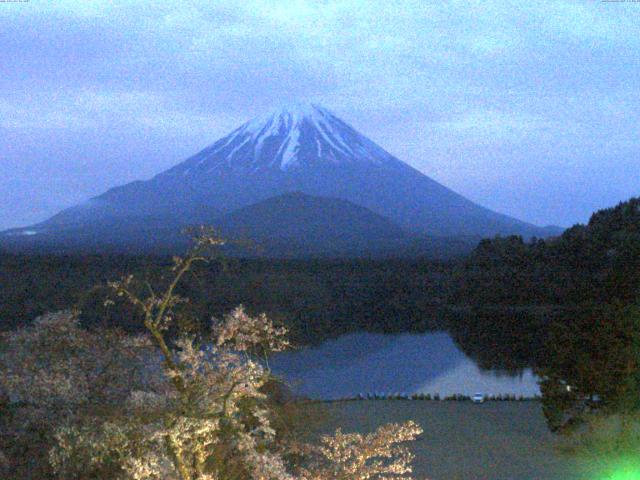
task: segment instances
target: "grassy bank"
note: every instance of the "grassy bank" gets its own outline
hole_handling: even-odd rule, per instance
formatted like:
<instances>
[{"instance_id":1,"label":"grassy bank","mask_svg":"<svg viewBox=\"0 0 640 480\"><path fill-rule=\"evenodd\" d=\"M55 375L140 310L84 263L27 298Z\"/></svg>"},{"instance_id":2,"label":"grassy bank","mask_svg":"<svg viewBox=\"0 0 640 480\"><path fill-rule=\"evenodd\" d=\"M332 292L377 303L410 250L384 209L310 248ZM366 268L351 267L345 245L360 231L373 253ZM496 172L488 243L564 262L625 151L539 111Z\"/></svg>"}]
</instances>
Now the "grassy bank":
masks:
<instances>
[{"instance_id":1,"label":"grassy bank","mask_svg":"<svg viewBox=\"0 0 640 480\"><path fill-rule=\"evenodd\" d=\"M311 404L305 407L313 410L314 417L321 416L325 419L315 434L329 432L340 426L345 431L368 432L383 424L390 422L401 422L412 419L419 423L426 431L412 447L416 457L414 464L416 477L434 480L581 480L601 478L573 459L557 452L557 439L547 430L539 402L492 402L478 405L467 402L438 402L358 401Z\"/></svg>"}]
</instances>

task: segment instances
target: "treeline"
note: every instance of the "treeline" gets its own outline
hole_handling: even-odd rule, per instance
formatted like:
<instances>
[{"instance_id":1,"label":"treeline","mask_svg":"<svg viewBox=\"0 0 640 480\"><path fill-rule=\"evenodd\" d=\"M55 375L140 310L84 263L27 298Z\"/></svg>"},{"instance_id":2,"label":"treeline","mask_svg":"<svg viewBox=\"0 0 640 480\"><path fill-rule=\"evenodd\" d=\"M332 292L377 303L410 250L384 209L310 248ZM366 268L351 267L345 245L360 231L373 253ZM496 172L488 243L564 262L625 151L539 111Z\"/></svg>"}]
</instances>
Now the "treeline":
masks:
<instances>
[{"instance_id":1,"label":"treeline","mask_svg":"<svg viewBox=\"0 0 640 480\"><path fill-rule=\"evenodd\" d=\"M640 413L640 197L594 214L587 225L575 225L556 239L526 242L520 237L499 238L482 241L473 253L456 271L450 301L469 302L469 314L452 324L454 334L464 348L486 365L503 361L533 365L543 380L542 387L544 409L551 426L559 429L581 425L592 412L610 412L623 417Z\"/></svg>"},{"instance_id":2,"label":"treeline","mask_svg":"<svg viewBox=\"0 0 640 480\"><path fill-rule=\"evenodd\" d=\"M483 240L464 264L464 268L459 271L455 298L477 305L575 305L585 302L618 300L624 302L635 301L640 293L640 199L636 198L612 208L599 211L593 215L587 225L577 225L567 230L559 237L548 240L533 240L527 243L520 237L511 237Z\"/></svg>"},{"instance_id":3,"label":"treeline","mask_svg":"<svg viewBox=\"0 0 640 480\"><path fill-rule=\"evenodd\" d=\"M365 330L380 332L421 331L445 328L451 309L446 305L452 270L451 264L422 260L297 260L229 259L223 268L217 263L199 266L181 286L179 294L190 299L184 313L198 329L207 329L212 315L220 317L241 303L254 312L266 312L276 321L289 327L295 343L311 343L352 331ZM149 284L157 283L162 272L172 261L171 257L104 255L82 256L54 256L0 255L0 326L4 331L26 324L46 312L75 307L82 311L82 321L89 325L117 325L128 330L140 328L139 314L123 301L105 307L106 283L129 273L149 280Z\"/></svg>"}]
</instances>

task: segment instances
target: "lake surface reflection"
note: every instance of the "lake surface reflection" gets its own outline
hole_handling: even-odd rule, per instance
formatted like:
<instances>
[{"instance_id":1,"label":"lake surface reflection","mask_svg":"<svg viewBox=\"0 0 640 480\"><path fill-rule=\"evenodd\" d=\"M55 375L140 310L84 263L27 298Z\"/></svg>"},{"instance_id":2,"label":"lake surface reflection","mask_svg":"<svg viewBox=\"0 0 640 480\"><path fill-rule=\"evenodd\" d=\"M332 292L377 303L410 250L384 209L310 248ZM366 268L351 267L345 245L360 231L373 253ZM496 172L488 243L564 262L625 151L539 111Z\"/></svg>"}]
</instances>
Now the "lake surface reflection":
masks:
<instances>
[{"instance_id":1,"label":"lake surface reflection","mask_svg":"<svg viewBox=\"0 0 640 480\"><path fill-rule=\"evenodd\" d=\"M361 393L405 393L409 394L418 393L447 395L458 394L470 395L480 392L491 395L508 394L531 396L539 394L537 379L529 369L517 376L491 371L480 370L475 363L460 350L448 334L439 332L420 334L386 334L360 333L345 335L333 340L328 340L318 346L280 353L269 361L274 373L284 379L298 394L317 399L334 399L354 397Z\"/></svg>"}]
</instances>

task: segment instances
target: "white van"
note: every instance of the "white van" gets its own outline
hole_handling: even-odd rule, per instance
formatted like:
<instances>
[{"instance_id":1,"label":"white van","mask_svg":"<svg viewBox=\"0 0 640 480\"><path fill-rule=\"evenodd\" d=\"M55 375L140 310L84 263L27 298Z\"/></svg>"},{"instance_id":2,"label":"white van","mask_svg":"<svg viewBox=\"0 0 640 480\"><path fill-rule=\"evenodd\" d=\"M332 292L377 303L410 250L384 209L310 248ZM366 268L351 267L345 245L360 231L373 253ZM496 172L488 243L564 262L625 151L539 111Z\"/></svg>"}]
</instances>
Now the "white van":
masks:
<instances>
[{"instance_id":1,"label":"white van","mask_svg":"<svg viewBox=\"0 0 640 480\"><path fill-rule=\"evenodd\" d=\"M486 399L485 395L482 393L475 393L471 398L472 402L475 403L484 403Z\"/></svg>"}]
</instances>

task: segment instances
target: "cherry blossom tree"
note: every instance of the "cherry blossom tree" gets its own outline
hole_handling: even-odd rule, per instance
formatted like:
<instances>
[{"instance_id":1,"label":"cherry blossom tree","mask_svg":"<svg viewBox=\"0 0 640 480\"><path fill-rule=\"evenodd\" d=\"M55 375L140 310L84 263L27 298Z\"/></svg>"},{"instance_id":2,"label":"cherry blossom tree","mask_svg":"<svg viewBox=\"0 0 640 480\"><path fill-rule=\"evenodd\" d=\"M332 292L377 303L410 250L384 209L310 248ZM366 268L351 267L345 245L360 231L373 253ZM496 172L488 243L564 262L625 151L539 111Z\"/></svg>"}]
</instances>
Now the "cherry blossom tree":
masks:
<instances>
[{"instance_id":1,"label":"cherry blossom tree","mask_svg":"<svg viewBox=\"0 0 640 480\"><path fill-rule=\"evenodd\" d=\"M76 312L63 312L43 317L32 326L10 334L0 359L0 386L11 403L31 412L33 423L40 425L45 433L49 464L57 478L104 478L128 480L273 480L410 479L412 456L404 444L418 437L422 430L412 421L402 425L387 425L368 435L341 433L322 437L320 445L307 445L280 438L275 423L275 412L266 387L273 379L266 360L268 354L288 348L287 329L275 326L265 314L252 316L241 306L211 323L210 335L201 335L180 326L180 306L189 301L175 293L181 280L197 262L210 262L224 241L208 229L201 229L186 257L176 257L164 287L160 291L129 276L109 284L115 296L126 298L144 314L145 335L131 336L115 331L89 331L79 326ZM12 463L5 453L0 462Z\"/></svg>"}]
</instances>

